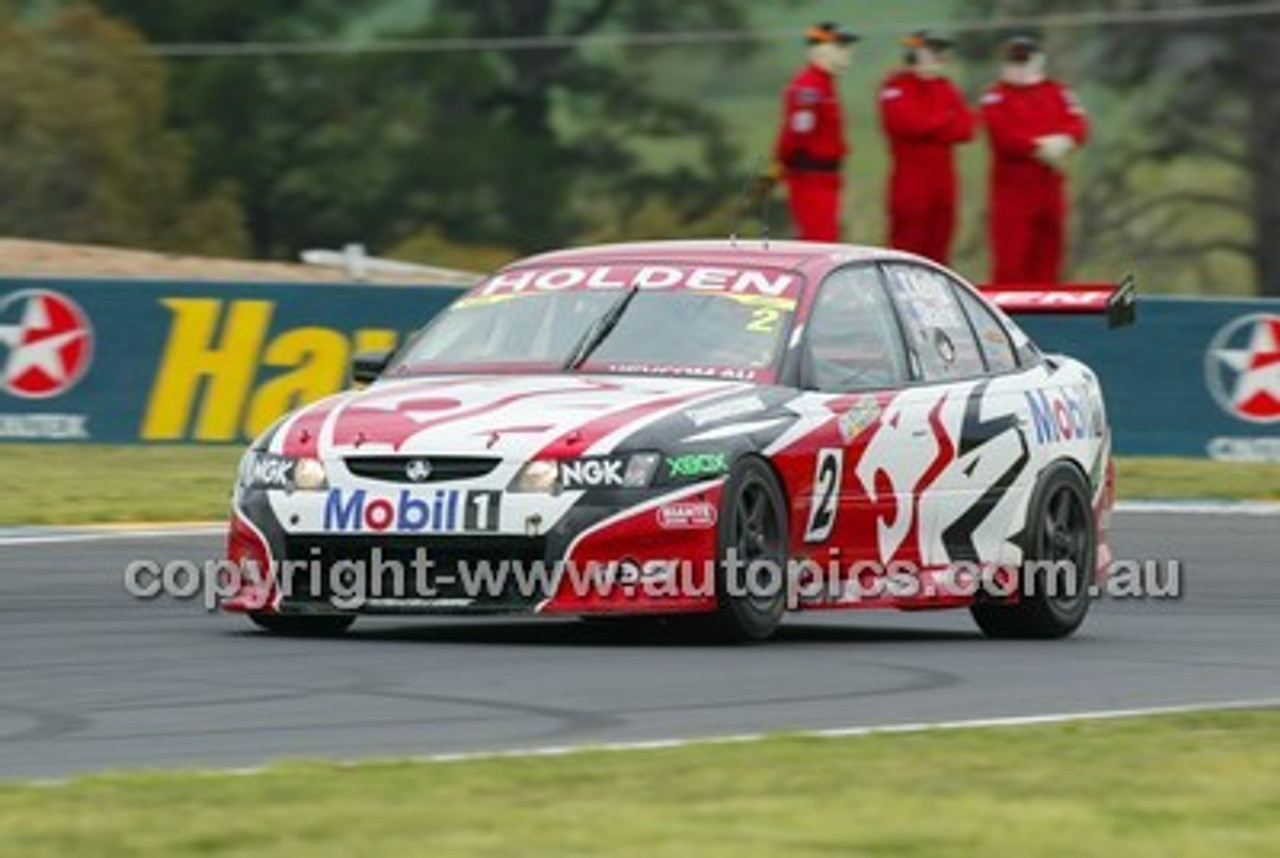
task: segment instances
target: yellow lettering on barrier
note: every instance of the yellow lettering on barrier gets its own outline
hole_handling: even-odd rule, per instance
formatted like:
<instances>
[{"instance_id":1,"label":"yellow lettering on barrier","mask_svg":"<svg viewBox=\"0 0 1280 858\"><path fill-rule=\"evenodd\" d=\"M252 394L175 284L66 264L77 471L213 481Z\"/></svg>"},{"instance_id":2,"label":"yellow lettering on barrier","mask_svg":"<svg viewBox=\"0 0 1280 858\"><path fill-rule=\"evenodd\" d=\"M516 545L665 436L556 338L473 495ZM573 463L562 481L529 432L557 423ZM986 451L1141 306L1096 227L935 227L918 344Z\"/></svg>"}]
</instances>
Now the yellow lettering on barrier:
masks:
<instances>
[{"instance_id":1,"label":"yellow lettering on barrier","mask_svg":"<svg viewBox=\"0 0 1280 858\"><path fill-rule=\"evenodd\" d=\"M312 327L295 329L279 336L268 345L262 360L265 366L293 368L262 384L253 396L245 421L244 430L247 437L256 437L282 415L296 408L324 397L343 388L348 372L348 342L341 332L329 329Z\"/></svg>"},{"instance_id":2,"label":"yellow lettering on barrier","mask_svg":"<svg viewBox=\"0 0 1280 858\"><path fill-rule=\"evenodd\" d=\"M161 301L173 313L170 331L144 417L141 433L143 440L224 442L257 436L285 413L343 389L347 385L350 356L358 352L395 349L399 338L397 330L365 329L352 332L350 339L342 331L320 327L296 328L267 339L276 305L269 301L172 298ZM284 370L257 384L262 366Z\"/></svg>"},{"instance_id":3,"label":"yellow lettering on barrier","mask_svg":"<svg viewBox=\"0 0 1280 858\"><path fill-rule=\"evenodd\" d=\"M143 440L184 440L198 395L202 394L197 422L191 435L194 441L235 441L243 407L258 370L258 358L268 331L274 307L273 301L233 301L219 332L223 302L216 299L169 299L161 301L174 313L169 336L150 397L141 432Z\"/></svg>"}]
</instances>

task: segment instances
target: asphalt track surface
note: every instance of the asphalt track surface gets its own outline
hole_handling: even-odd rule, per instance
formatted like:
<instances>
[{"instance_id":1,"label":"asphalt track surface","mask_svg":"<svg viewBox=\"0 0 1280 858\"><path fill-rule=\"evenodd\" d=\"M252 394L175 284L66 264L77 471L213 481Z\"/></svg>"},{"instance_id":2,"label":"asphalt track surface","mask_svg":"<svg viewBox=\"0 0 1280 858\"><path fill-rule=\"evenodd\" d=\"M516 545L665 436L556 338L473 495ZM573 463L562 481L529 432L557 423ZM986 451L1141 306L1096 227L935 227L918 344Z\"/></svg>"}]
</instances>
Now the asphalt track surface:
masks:
<instances>
[{"instance_id":1,"label":"asphalt track surface","mask_svg":"<svg viewBox=\"0 0 1280 858\"><path fill-rule=\"evenodd\" d=\"M346 639L285 640L254 631L242 618L208 614L196 603L134 601L123 589L123 569L129 560L217 557L220 536L173 536L0 547L0 779L59 776L111 768L242 767L284 757L363 758L1016 716L1280 698L1280 517L1241 515L1118 514L1115 544L1120 557L1182 561L1184 597L1174 600L1103 601L1077 637L1059 643L992 642L979 637L966 612L905 615L867 612L796 616L770 644L739 647L697 645L569 620L511 619L362 619Z\"/></svg>"}]
</instances>

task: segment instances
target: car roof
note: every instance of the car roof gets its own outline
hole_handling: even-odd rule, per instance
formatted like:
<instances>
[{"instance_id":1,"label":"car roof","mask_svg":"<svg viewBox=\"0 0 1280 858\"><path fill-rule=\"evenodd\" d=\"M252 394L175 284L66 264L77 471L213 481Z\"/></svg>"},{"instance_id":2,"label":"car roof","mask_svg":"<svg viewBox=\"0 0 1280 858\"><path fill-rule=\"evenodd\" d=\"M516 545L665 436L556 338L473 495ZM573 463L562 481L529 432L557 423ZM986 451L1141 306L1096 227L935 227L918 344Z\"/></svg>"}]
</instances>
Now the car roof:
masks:
<instances>
[{"instance_id":1,"label":"car roof","mask_svg":"<svg viewBox=\"0 0 1280 858\"><path fill-rule=\"evenodd\" d=\"M615 263L739 266L788 270L812 277L821 277L835 267L854 262L885 261L924 261L916 256L887 249L865 246L793 241L733 240L710 240L656 241L600 245L548 252L514 262L508 268L560 266L585 266Z\"/></svg>"}]
</instances>

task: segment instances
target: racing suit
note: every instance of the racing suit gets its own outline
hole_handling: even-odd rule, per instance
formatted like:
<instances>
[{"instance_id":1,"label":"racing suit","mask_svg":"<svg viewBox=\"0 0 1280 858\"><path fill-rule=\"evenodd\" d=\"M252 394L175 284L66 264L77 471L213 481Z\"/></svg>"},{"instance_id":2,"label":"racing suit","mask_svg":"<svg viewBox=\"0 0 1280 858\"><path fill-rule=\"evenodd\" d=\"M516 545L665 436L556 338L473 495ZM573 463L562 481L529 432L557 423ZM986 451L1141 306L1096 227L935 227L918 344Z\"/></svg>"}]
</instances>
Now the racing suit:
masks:
<instances>
[{"instance_id":1,"label":"racing suit","mask_svg":"<svg viewBox=\"0 0 1280 858\"><path fill-rule=\"evenodd\" d=\"M1042 139L1052 135L1067 135L1077 146L1085 144L1089 131L1087 115L1067 86L1051 79L1027 86L1017 86L1001 81L994 85L982 99L982 117L992 146L991 195L991 238L994 260L993 282L1001 284L1021 283L1050 284L1059 282L1063 260L1068 216L1066 180L1060 164L1047 163L1038 156Z\"/></svg>"},{"instance_id":2,"label":"racing suit","mask_svg":"<svg viewBox=\"0 0 1280 858\"><path fill-rule=\"evenodd\" d=\"M843 161L848 152L842 112L833 75L816 65L809 64L787 86L784 95L784 119L775 147L775 160L783 166L790 210L801 240L834 242L839 240Z\"/></svg>"},{"instance_id":3,"label":"racing suit","mask_svg":"<svg viewBox=\"0 0 1280 858\"><path fill-rule=\"evenodd\" d=\"M925 77L911 70L904 70L889 77L881 88L880 101L882 125L891 145L893 163L888 196L891 247L919 254L947 265L956 226L959 189L953 148L974 139L974 118L958 88L945 77Z\"/></svg>"}]
</instances>

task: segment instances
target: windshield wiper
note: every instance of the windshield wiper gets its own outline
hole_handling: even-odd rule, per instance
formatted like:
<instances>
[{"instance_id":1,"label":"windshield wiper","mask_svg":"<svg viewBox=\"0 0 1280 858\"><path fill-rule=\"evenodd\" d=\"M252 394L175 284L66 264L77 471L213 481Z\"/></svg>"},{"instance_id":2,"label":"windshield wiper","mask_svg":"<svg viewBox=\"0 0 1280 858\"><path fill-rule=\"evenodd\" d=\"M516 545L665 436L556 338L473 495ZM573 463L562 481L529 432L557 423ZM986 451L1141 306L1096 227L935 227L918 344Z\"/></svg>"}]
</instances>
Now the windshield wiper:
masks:
<instances>
[{"instance_id":1,"label":"windshield wiper","mask_svg":"<svg viewBox=\"0 0 1280 858\"><path fill-rule=\"evenodd\" d=\"M639 291L639 284L633 284L623 296L599 319L590 326L566 359L562 366L562 371L570 371L578 369L604 341L615 328L631 302Z\"/></svg>"}]
</instances>

